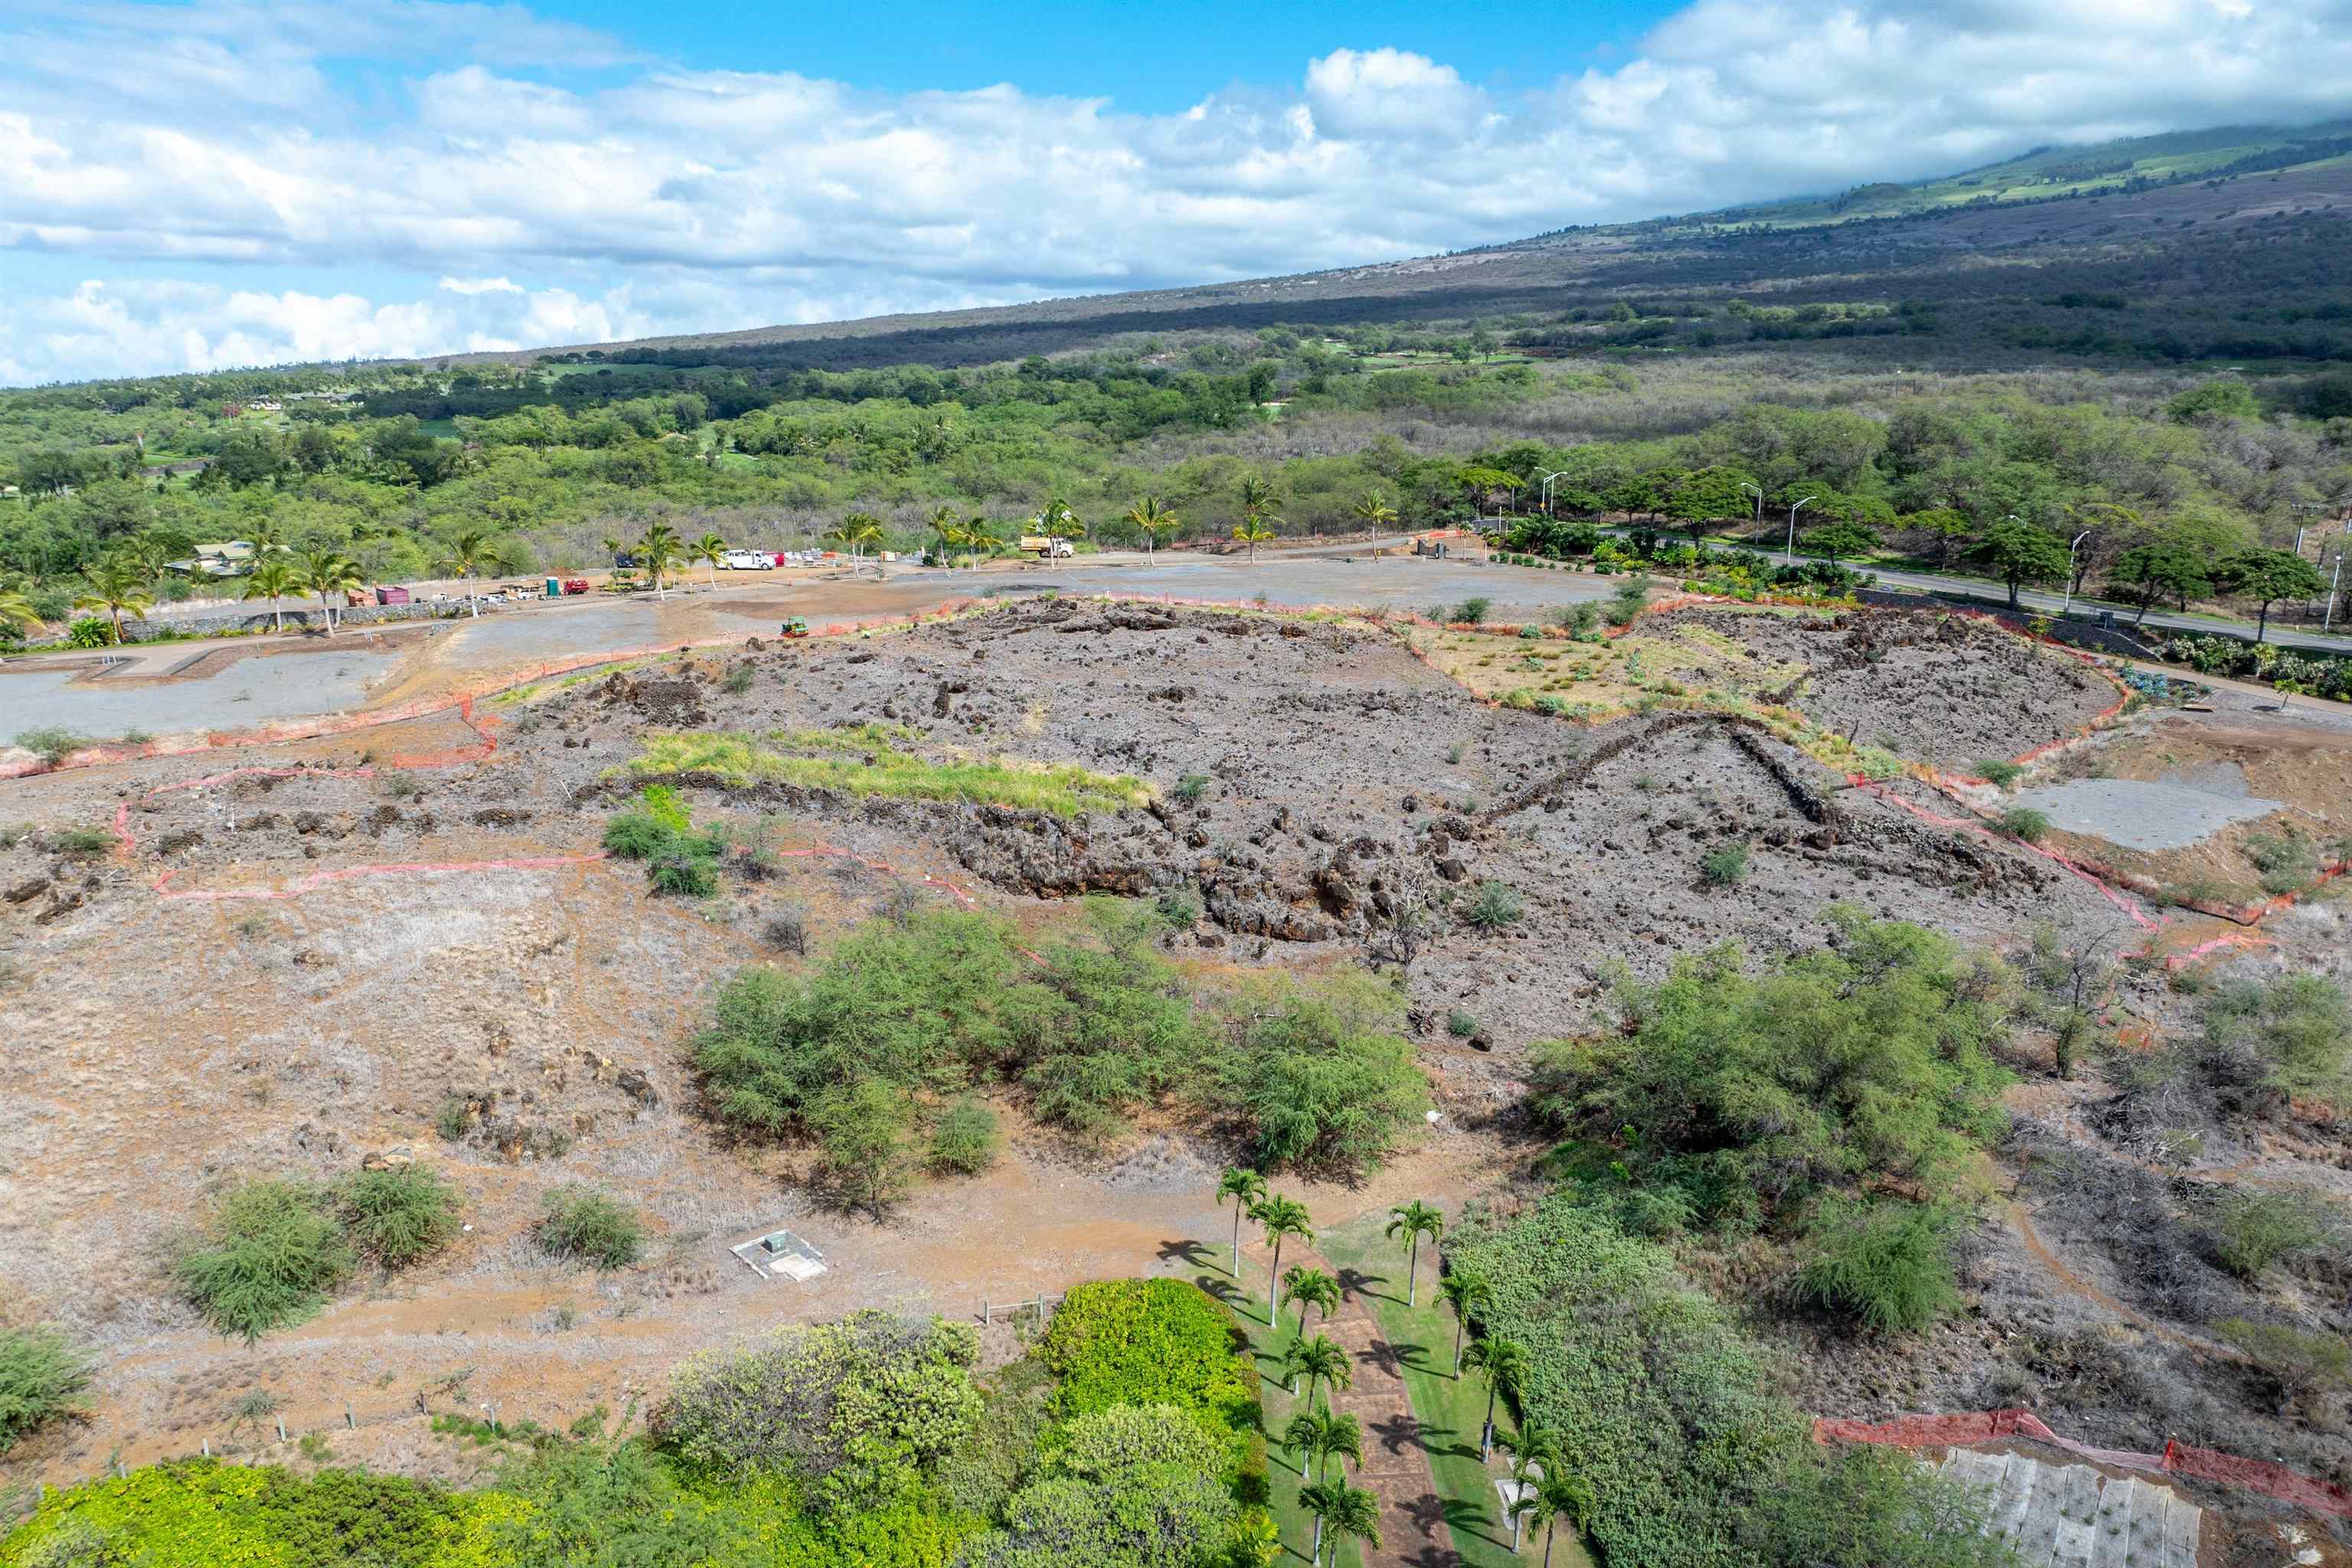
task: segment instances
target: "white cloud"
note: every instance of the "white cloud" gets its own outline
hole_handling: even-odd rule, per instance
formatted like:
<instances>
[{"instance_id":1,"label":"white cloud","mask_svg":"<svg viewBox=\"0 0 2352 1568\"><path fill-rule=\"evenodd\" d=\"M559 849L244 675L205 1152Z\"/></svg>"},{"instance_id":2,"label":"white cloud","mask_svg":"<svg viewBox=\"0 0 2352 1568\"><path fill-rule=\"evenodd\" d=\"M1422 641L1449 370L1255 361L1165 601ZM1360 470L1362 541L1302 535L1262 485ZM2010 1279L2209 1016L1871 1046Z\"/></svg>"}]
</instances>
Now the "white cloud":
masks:
<instances>
[{"instance_id":1,"label":"white cloud","mask_svg":"<svg viewBox=\"0 0 2352 1568\"><path fill-rule=\"evenodd\" d=\"M787 73L691 70L636 60L610 38L509 5L211 0L203 6L29 0L0 29L12 89L0 116L0 246L69 256L81 277L115 277L126 261L249 268L254 287L220 293L209 308L257 311L229 322L127 284L41 298L0 291L7 377L61 376L282 353L403 353L799 320L1296 271L1489 242L1538 230L1937 172L2050 142L2345 111L2352 103L2352 6L2323 0L1863 0L1836 7L1696 0L1617 62L1507 94L1466 81L1458 65L1390 47L1340 47L1304 63L1296 83L1227 86L1173 115L1127 114L1102 98L1030 96L1012 88L884 93ZM285 268L412 276L411 300L288 289ZM413 72L389 100L329 67L353 58Z\"/></svg>"}]
</instances>

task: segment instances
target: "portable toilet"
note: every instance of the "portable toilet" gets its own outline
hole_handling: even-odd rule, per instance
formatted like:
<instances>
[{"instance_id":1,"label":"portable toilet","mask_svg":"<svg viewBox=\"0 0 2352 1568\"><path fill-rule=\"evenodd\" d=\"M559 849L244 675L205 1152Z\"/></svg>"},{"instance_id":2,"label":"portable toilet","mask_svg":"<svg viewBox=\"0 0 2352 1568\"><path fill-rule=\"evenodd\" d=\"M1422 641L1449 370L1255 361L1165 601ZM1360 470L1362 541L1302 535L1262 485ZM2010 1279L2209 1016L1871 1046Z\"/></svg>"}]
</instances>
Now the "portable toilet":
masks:
<instances>
[{"instance_id":1,"label":"portable toilet","mask_svg":"<svg viewBox=\"0 0 2352 1568\"><path fill-rule=\"evenodd\" d=\"M562 584L560 578L553 576L549 576L544 579L544 597L551 599L562 597Z\"/></svg>"}]
</instances>

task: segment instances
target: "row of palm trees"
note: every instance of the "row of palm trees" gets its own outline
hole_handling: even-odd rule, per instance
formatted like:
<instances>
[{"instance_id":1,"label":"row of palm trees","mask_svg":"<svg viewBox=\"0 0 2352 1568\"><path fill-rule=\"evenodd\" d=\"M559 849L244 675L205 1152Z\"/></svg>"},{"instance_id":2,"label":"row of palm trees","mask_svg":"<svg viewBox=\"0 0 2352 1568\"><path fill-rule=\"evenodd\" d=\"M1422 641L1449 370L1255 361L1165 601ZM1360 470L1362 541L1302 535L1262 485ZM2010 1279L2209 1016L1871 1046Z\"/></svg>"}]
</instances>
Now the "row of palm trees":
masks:
<instances>
[{"instance_id":1,"label":"row of palm trees","mask_svg":"<svg viewBox=\"0 0 2352 1568\"><path fill-rule=\"evenodd\" d=\"M1350 1535L1378 1548L1378 1499L1331 1470L1335 1458L1363 1464L1359 1418L1317 1402L1318 1386L1334 1393L1352 1387L1352 1363L1342 1346L1319 1331L1343 1300L1340 1282L1320 1268L1299 1265L1284 1271L1280 1254L1286 1239L1315 1240L1311 1217L1303 1203L1269 1193L1261 1173L1234 1167L1222 1174L1215 1200L1235 1202L1232 1274L1240 1279L1240 1228L1244 1217L1262 1226L1274 1256L1269 1265L1269 1326L1278 1320L1286 1293L1297 1309L1298 1325L1281 1359L1286 1386L1296 1394L1299 1377L1307 1379L1306 1404L1286 1426L1282 1443L1300 1465L1300 1502L1318 1521L1309 1562L1320 1565L1327 1531L1334 1542ZM1492 1307L1491 1283L1471 1268L1457 1267L1441 1273L1435 1289L1456 1320L1451 1376L1477 1373L1487 1385L1480 1461L1489 1461L1497 1447L1511 1457L1513 1551L1528 1527L1543 1532L1548 1568L1557 1525L1563 1521L1579 1532L1590 1522L1594 1497L1584 1480L1567 1472L1561 1434L1535 1422L1525 1423L1513 1434L1498 1434L1495 1415L1501 1394L1521 1394L1531 1362L1525 1345L1504 1335L1470 1333L1470 1322ZM1418 1250L1423 1239L1434 1247L1444 1236L1444 1217L1437 1207L1417 1199L1391 1207L1384 1235L1408 1251L1408 1309L1417 1305ZM1318 1333L1307 1335L1308 1307L1318 1309Z\"/></svg>"}]
</instances>

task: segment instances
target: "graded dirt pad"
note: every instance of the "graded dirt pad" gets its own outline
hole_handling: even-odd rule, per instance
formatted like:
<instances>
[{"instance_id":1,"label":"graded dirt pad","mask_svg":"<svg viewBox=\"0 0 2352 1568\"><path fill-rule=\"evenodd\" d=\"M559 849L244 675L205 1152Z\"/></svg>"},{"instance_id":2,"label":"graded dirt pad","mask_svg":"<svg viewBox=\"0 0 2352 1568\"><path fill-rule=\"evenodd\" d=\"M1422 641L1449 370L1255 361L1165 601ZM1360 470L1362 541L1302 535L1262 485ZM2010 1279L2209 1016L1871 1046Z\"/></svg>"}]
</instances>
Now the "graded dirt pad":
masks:
<instances>
[{"instance_id":1,"label":"graded dirt pad","mask_svg":"<svg viewBox=\"0 0 2352 1568\"><path fill-rule=\"evenodd\" d=\"M1987 951L2013 946L2034 920L2116 920L2098 888L2021 847L1937 826L1897 803L1956 809L1929 794L1857 790L1746 712L1667 706L1592 725L1478 702L1378 623L1059 599L882 636L737 646L542 682L515 700L327 740L56 773L12 784L0 820L37 829L0 850L0 891L40 888L0 907L1 995L18 1044L1 1068L0 1274L17 1287L6 1321L57 1321L105 1355L95 1418L19 1450L26 1474L79 1477L118 1445L130 1463L229 1440L227 1406L255 1388L285 1396L289 1431L341 1426L337 1455L432 1472L418 1398L564 1425L599 1400L617 1410L696 1348L863 1304L964 1314L1100 1275L1180 1269L1228 1232L1210 1186L1232 1153L1168 1113L1098 1154L1027 1132L986 1177L929 1184L886 1226L820 1207L803 1184L804 1150L730 1146L701 1114L685 1052L719 984L745 962L811 963L769 945L771 917L799 910L813 954L904 898L973 900L1044 940L1074 922L1076 894L1192 898L1202 914L1169 948L1197 976L1398 966L1441 1121L1359 1189L1282 1182L1327 1225L1408 1198L1466 1198L1528 1155L1507 1142L1528 1043L1603 1024L1612 962L1644 976L1727 940L1765 953L1813 944L1832 900L1937 927ZM470 1232L447 1256L397 1279L362 1279L316 1321L247 1349L213 1337L173 1295L168 1271L215 1185L240 1173L330 1176L393 1150L444 1165L468 1194ZM641 868L594 858L609 814L653 779L675 785L701 822L765 827L782 869L699 902L650 898ZM1087 812L866 793L856 774L887 752L974 776L1071 767L1138 783L1143 804ZM602 1277L543 1260L528 1235L544 1192L570 1180L603 1184L647 1211L656 1236L646 1264ZM1692 646L1714 664L1786 681L1868 651L1830 619L1688 612ZM2007 654L1931 626L1884 656L2037 683L2004 755L2057 740L2092 701L2053 658ZM779 773L635 771L668 736L730 737L743 756L827 759L826 786ZM725 1248L787 1226L824 1254L828 1272L806 1286L761 1280ZM1458 917L1487 879L1517 894L1521 917L1486 934ZM1439 913L1401 967L1395 913L1424 900ZM73 848L61 830L110 828L120 811L128 847ZM1710 880L1707 854L1745 844L1745 877Z\"/></svg>"}]
</instances>

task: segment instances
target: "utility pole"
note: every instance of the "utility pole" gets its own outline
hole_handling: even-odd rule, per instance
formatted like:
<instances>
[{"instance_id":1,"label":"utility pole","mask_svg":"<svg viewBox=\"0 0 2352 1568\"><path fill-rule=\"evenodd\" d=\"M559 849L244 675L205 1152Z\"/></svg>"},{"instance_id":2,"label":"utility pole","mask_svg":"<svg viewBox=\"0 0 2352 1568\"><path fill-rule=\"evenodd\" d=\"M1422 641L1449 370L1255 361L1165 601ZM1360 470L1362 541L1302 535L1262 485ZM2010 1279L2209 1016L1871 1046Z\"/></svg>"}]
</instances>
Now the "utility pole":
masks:
<instances>
[{"instance_id":1,"label":"utility pole","mask_svg":"<svg viewBox=\"0 0 2352 1568\"><path fill-rule=\"evenodd\" d=\"M1784 564L1793 566L1793 543L1797 515L1801 507L1816 499L1815 495L1809 495L1801 500L1790 505L1786 545L1784 549Z\"/></svg>"},{"instance_id":2,"label":"utility pole","mask_svg":"<svg viewBox=\"0 0 2352 1568\"><path fill-rule=\"evenodd\" d=\"M1549 520L1552 515L1550 494L1553 481L1565 474L1568 470L1559 470L1540 475L1541 495L1541 508L1544 516Z\"/></svg>"},{"instance_id":3,"label":"utility pole","mask_svg":"<svg viewBox=\"0 0 2352 1568\"><path fill-rule=\"evenodd\" d=\"M1759 485L1746 482L1742 482L1739 488L1753 494L1755 500L1755 521L1756 531L1759 538L1764 525L1763 518L1764 494Z\"/></svg>"}]
</instances>

